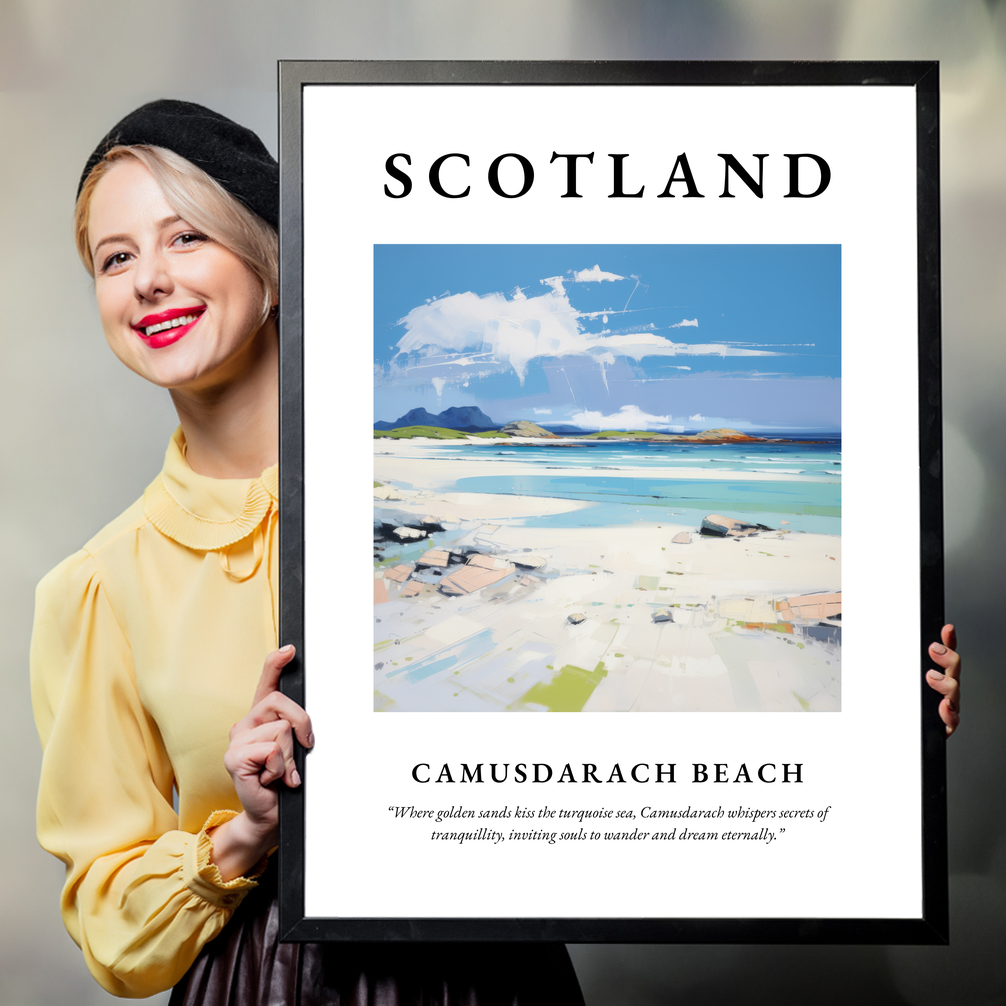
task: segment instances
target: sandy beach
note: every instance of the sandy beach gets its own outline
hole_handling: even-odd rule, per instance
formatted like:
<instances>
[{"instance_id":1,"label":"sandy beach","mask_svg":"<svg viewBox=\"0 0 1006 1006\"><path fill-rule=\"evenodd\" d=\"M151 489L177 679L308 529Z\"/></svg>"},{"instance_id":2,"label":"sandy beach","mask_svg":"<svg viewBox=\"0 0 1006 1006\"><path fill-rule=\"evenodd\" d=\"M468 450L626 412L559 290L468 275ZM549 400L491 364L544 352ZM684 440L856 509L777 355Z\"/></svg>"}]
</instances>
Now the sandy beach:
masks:
<instances>
[{"instance_id":1,"label":"sandy beach","mask_svg":"<svg viewBox=\"0 0 1006 1006\"><path fill-rule=\"evenodd\" d=\"M429 463L437 443L375 441L375 708L380 710L537 711L827 711L840 709L840 536L791 531L782 526L719 537L699 533L699 526L658 519L615 526L589 526L587 502L541 496L443 491L443 483L451 481L450 466ZM513 471L521 461L461 461L467 476L482 466ZM583 526L552 526L534 519L563 513L585 518Z\"/></svg>"}]
</instances>

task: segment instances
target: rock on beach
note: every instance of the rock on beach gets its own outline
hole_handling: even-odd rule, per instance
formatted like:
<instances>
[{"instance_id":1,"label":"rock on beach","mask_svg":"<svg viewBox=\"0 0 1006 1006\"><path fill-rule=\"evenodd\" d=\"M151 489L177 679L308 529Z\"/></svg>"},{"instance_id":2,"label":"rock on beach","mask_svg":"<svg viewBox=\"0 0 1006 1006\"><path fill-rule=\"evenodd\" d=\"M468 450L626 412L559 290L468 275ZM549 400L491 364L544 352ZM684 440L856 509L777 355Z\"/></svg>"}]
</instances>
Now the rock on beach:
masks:
<instances>
[{"instance_id":1,"label":"rock on beach","mask_svg":"<svg viewBox=\"0 0 1006 1006\"><path fill-rule=\"evenodd\" d=\"M752 524L739 521L717 514L711 514L703 518L699 531L700 535L721 537L745 537L759 532L773 530L767 526L760 524Z\"/></svg>"}]
</instances>

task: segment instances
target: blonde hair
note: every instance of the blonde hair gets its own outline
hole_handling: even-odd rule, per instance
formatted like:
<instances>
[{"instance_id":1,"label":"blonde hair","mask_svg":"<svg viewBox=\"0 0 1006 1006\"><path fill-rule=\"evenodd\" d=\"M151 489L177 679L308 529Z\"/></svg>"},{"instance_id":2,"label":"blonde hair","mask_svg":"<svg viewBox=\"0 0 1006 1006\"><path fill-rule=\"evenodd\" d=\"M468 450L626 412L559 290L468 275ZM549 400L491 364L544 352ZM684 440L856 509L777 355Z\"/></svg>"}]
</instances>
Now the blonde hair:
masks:
<instances>
[{"instance_id":1,"label":"blonde hair","mask_svg":"<svg viewBox=\"0 0 1006 1006\"><path fill-rule=\"evenodd\" d=\"M76 202L74 224L76 248L82 262L93 279L95 271L88 239L90 200L99 181L117 161L132 158L143 164L150 172L162 190L169 205L182 219L237 255L259 279L263 288L263 324L278 299L278 236L275 229L243 204L195 164L166 148L144 145L112 147L90 172L82 187Z\"/></svg>"}]
</instances>

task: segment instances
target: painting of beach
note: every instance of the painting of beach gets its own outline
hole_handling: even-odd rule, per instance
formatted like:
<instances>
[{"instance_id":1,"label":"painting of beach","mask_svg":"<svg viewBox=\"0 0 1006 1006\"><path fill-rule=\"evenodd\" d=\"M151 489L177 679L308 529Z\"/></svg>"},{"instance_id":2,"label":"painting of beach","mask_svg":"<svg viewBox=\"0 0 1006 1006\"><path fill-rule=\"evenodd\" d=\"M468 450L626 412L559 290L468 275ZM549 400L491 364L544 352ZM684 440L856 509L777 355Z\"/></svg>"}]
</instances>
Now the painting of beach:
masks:
<instances>
[{"instance_id":1,"label":"painting of beach","mask_svg":"<svg viewBox=\"0 0 1006 1006\"><path fill-rule=\"evenodd\" d=\"M374 251L374 707L375 711L539 712L835 712L841 709L841 248L831 245L484 245L376 245Z\"/></svg>"}]
</instances>

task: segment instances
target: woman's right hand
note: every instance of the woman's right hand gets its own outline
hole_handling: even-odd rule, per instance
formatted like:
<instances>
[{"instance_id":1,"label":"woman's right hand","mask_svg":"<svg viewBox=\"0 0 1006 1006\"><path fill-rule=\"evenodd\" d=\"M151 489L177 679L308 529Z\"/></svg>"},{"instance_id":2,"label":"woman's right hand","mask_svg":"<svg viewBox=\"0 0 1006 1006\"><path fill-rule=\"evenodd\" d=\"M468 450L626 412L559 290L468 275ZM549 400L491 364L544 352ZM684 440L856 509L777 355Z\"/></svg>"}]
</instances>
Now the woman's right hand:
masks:
<instances>
[{"instance_id":1,"label":"woman's right hand","mask_svg":"<svg viewBox=\"0 0 1006 1006\"><path fill-rule=\"evenodd\" d=\"M278 690L279 679L283 669L296 654L293 645L269 653L265 661L251 709L230 731L230 742L224 762L243 808L242 813L209 833L213 848L211 857L226 882L251 870L278 841L278 793L275 784L279 779L292 788L298 787L301 781L295 765L293 743L294 733L304 747L311 748L314 742L310 717L302 707Z\"/></svg>"}]
</instances>

